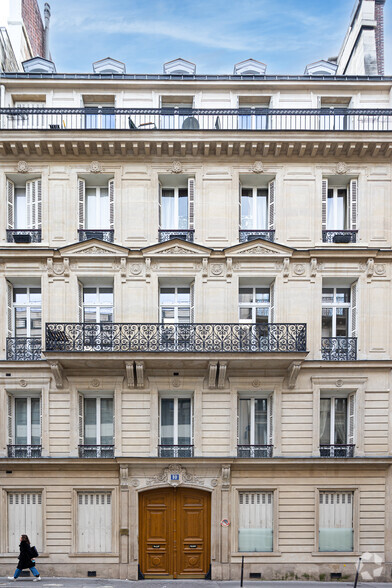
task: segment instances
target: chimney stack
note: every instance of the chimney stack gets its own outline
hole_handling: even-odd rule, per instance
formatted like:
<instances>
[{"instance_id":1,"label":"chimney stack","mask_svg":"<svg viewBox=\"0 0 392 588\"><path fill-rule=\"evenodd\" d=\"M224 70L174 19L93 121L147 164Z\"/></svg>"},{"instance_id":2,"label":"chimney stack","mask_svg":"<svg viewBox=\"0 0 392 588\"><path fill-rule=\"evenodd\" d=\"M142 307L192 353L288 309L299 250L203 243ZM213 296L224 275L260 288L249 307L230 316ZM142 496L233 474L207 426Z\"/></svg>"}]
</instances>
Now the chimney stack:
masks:
<instances>
[{"instance_id":1,"label":"chimney stack","mask_svg":"<svg viewBox=\"0 0 392 588\"><path fill-rule=\"evenodd\" d=\"M384 10L385 0L375 0L375 19L377 23L375 32L376 40L376 47L377 63L378 75L384 75L384 14Z\"/></svg>"},{"instance_id":2,"label":"chimney stack","mask_svg":"<svg viewBox=\"0 0 392 588\"><path fill-rule=\"evenodd\" d=\"M44 54L45 59L50 60L49 39L49 28L51 13L50 9L50 5L47 3L45 3L44 8L44 19L45 23L44 36L44 42L45 56Z\"/></svg>"}]
</instances>

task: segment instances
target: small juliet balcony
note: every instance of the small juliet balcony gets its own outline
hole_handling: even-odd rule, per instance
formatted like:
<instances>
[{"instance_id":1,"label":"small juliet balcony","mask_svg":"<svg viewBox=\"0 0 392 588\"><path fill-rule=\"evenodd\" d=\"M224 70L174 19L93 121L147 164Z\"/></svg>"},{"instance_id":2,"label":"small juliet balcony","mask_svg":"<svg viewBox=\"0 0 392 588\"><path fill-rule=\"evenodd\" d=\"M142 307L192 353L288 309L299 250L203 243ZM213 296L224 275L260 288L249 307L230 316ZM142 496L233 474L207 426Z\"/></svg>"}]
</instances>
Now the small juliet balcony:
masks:
<instances>
[{"instance_id":1,"label":"small juliet balcony","mask_svg":"<svg viewBox=\"0 0 392 588\"><path fill-rule=\"evenodd\" d=\"M42 447L43 446L39 445L14 444L16 445L7 445L7 454L8 458L40 458L42 451Z\"/></svg>"},{"instance_id":2,"label":"small juliet balcony","mask_svg":"<svg viewBox=\"0 0 392 588\"><path fill-rule=\"evenodd\" d=\"M79 229L78 232L80 242L85 241L91 239L96 239L107 242L113 243L114 239L114 230L110 229Z\"/></svg>"},{"instance_id":3,"label":"small juliet balcony","mask_svg":"<svg viewBox=\"0 0 392 588\"><path fill-rule=\"evenodd\" d=\"M174 239L180 239L189 242L194 242L194 229L177 229L173 230L169 229L159 229L159 242L165 242Z\"/></svg>"},{"instance_id":4,"label":"small juliet balcony","mask_svg":"<svg viewBox=\"0 0 392 588\"><path fill-rule=\"evenodd\" d=\"M357 337L323 337L321 341L321 349L322 359L328 361L355 361L357 358Z\"/></svg>"},{"instance_id":5,"label":"small juliet balcony","mask_svg":"<svg viewBox=\"0 0 392 588\"><path fill-rule=\"evenodd\" d=\"M8 337L6 340L6 357L7 361L38 361L42 359L41 355L42 347L41 338L35 337Z\"/></svg>"},{"instance_id":6,"label":"small juliet balcony","mask_svg":"<svg viewBox=\"0 0 392 588\"><path fill-rule=\"evenodd\" d=\"M275 238L275 230L247 230L239 229L239 240L241 243L250 241L258 239L263 239L267 241L274 242Z\"/></svg>"},{"instance_id":7,"label":"small juliet balcony","mask_svg":"<svg viewBox=\"0 0 392 588\"><path fill-rule=\"evenodd\" d=\"M335 458L350 458L354 457L354 453L355 445L353 444L332 444L330 445L320 445L320 457Z\"/></svg>"},{"instance_id":8,"label":"small juliet balcony","mask_svg":"<svg viewBox=\"0 0 392 588\"><path fill-rule=\"evenodd\" d=\"M41 243L41 229L7 229L6 233L7 237L7 242L10 243L22 244L35 243Z\"/></svg>"},{"instance_id":9,"label":"small juliet balcony","mask_svg":"<svg viewBox=\"0 0 392 588\"><path fill-rule=\"evenodd\" d=\"M114 445L78 445L78 454L80 458L114 458Z\"/></svg>"},{"instance_id":10,"label":"small juliet balcony","mask_svg":"<svg viewBox=\"0 0 392 588\"><path fill-rule=\"evenodd\" d=\"M322 230L322 239L323 243L344 244L353 243L357 243L357 236L358 230Z\"/></svg>"},{"instance_id":11,"label":"small juliet balcony","mask_svg":"<svg viewBox=\"0 0 392 588\"><path fill-rule=\"evenodd\" d=\"M237 457L242 458L271 458L273 455L273 445L237 445Z\"/></svg>"},{"instance_id":12,"label":"small juliet balcony","mask_svg":"<svg viewBox=\"0 0 392 588\"><path fill-rule=\"evenodd\" d=\"M194 445L177 445L159 444L158 447L158 457L165 458L190 458L194 456Z\"/></svg>"}]
</instances>

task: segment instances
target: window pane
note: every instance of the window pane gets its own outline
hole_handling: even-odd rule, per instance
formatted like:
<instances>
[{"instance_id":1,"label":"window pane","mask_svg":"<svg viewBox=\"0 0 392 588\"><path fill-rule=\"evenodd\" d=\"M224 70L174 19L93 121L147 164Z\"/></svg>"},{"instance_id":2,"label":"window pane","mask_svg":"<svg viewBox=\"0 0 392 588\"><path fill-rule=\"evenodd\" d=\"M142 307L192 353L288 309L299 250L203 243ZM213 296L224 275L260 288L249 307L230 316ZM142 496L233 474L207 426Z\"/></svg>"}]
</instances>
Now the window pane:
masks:
<instances>
[{"instance_id":1,"label":"window pane","mask_svg":"<svg viewBox=\"0 0 392 588\"><path fill-rule=\"evenodd\" d=\"M27 336L27 307L15 307L14 311L15 315L15 336L23 337Z\"/></svg>"},{"instance_id":2,"label":"window pane","mask_svg":"<svg viewBox=\"0 0 392 588\"><path fill-rule=\"evenodd\" d=\"M85 304L97 304L98 300L98 296L97 293L96 288L83 288L83 300Z\"/></svg>"},{"instance_id":3,"label":"window pane","mask_svg":"<svg viewBox=\"0 0 392 588\"><path fill-rule=\"evenodd\" d=\"M39 445L41 442L41 428L40 423L41 419L40 410L40 398L31 398L31 445Z\"/></svg>"},{"instance_id":4,"label":"window pane","mask_svg":"<svg viewBox=\"0 0 392 588\"><path fill-rule=\"evenodd\" d=\"M25 188L15 188L14 203L14 210L15 220L14 218L15 225L15 229L27 229L27 213L26 192Z\"/></svg>"},{"instance_id":5,"label":"window pane","mask_svg":"<svg viewBox=\"0 0 392 588\"><path fill-rule=\"evenodd\" d=\"M334 444L347 444L347 398L335 398L335 435Z\"/></svg>"},{"instance_id":6,"label":"window pane","mask_svg":"<svg viewBox=\"0 0 392 588\"><path fill-rule=\"evenodd\" d=\"M322 291L322 300L323 304L332 304L334 301L334 289L332 288L323 288Z\"/></svg>"},{"instance_id":7,"label":"window pane","mask_svg":"<svg viewBox=\"0 0 392 588\"><path fill-rule=\"evenodd\" d=\"M84 310L84 322L87 323L96 323L97 321L97 316L96 307L85 307Z\"/></svg>"},{"instance_id":8,"label":"window pane","mask_svg":"<svg viewBox=\"0 0 392 588\"><path fill-rule=\"evenodd\" d=\"M320 445L330 445L330 436L331 414L331 398L321 398L320 401Z\"/></svg>"},{"instance_id":9,"label":"window pane","mask_svg":"<svg viewBox=\"0 0 392 588\"><path fill-rule=\"evenodd\" d=\"M256 288L256 303L269 303L270 301L270 289L268 288Z\"/></svg>"},{"instance_id":10,"label":"window pane","mask_svg":"<svg viewBox=\"0 0 392 588\"><path fill-rule=\"evenodd\" d=\"M184 399L178 398L178 445L191 445L191 398Z\"/></svg>"},{"instance_id":11,"label":"window pane","mask_svg":"<svg viewBox=\"0 0 392 588\"><path fill-rule=\"evenodd\" d=\"M350 301L350 288L337 288L336 291L336 302L339 303L349 303Z\"/></svg>"},{"instance_id":12,"label":"window pane","mask_svg":"<svg viewBox=\"0 0 392 588\"><path fill-rule=\"evenodd\" d=\"M178 229L188 229L188 196L187 189L179 189L178 210Z\"/></svg>"},{"instance_id":13,"label":"window pane","mask_svg":"<svg viewBox=\"0 0 392 588\"><path fill-rule=\"evenodd\" d=\"M247 320L251 321L252 319L252 308L240 308L239 312L239 316L240 320Z\"/></svg>"},{"instance_id":14,"label":"window pane","mask_svg":"<svg viewBox=\"0 0 392 588\"><path fill-rule=\"evenodd\" d=\"M109 197L107 188L100 188L100 215L98 219L98 223L96 228L102 228L104 229L109 227Z\"/></svg>"},{"instance_id":15,"label":"window pane","mask_svg":"<svg viewBox=\"0 0 392 588\"><path fill-rule=\"evenodd\" d=\"M100 310L99 321L102 322L113 322L113 308L111 307L109 308L101 308Z\"/></svg>"},{"instance_id":16,"label":"window pane","mask_svg":"<svg viewBox=\"0 0 392 588\"><path fill-rule=\"evenodd\" d=\"M262 445L267 444L267 399L255 399L255 438L254 443L257 445Z\"/></svg>"},{"instance_id":17,"label":"window pane","mask_svg":"<svg viewBox=\"0 0 392 588\"><path fill-rule=\"evenodd\" d=\"M15 444L28 444L27 431L27 398L15 398Z\"/></svg>"},{"instance_id":18,"label":"window pane","mask_svg":"<svg viewBox=\"0 0 392 588\"><path fill-rule=\"evenodd\" d=\"M103 398L100 400L101 404L101 438L100 443L103 445L113 445L113 433L114 435L113 426L113 398Z\"/></svg>"},{"instance_id":19,"label":"window pane","mask_svg":"<svg viewBox=\"0 0 392 588\"><path fill-rule=\"evenodd\" d=\"M161 208L161 223L162 229L176 229L177 225L174 218L174 189L162 189Z\"/></svg>"},{"instance_id":20,"label":"window pane","mask_svg":"<svg viewBox=\"0 0 392 588\"><path fill-rule=\"evenodd\" d=\"M253 303L253 288L240 288L239 291L239 302L240 304Z\"/></svg>"},{"instance_id":21,"label":"window pane","mask_svg":"<svg viewBox=\"0 0 392 588\"><path fill-rule=\"evenodd\" d=\"M250 406L251 400L249 399L239 399L239 445L249 445L251 436L250 425L250 418L251 410Z\"/></svg>"},{"instance_id":22,"label":"window pane","mask_svg":"<svg viewBox=\"0 0 392 588\"><path fill-rule=\"evenodd\" d=\"M13 291L13 301L18 304L27 304L28 300L27 289L25 288L14 288Z\"/></svg>"},{"instance_id":23,"label":"window pane","mask_svg":"<svg viewBox=\"0 0 392 588\"><path fill-rule=\"evenodd\" d=\"M268 323L269 315L269 308L256 308L256 323L260 323L264 324Z\"/></svg>"},{"instance_id":24,"label":"window pane","mask_svg":"<svg viewBox=\"0 0 392 588\"><path fill-rule=\"evenodd\" d=\"M96 398L84 398L84 444L89 445L94 445L99 444L97 441L96 418Z\"/></svg>"},{"instance_id":25,"label":"window pane","mask_svg":"<svg viewBox=\"0 0 392 588\"><path fill-rule=\"evenodd\" d=\"M336 229L347 229L346 218L346 207L347 193L346 189L339 189L337 192L337 219L336 225L337 223Z\"/></svg>"},{"instance_id":26,"label":"window pane","mask_svg":"<svg viewBox=\"0 0 392 588\"><path fill-rule=\"evenodd\" d=\"M349 333L348 332L348 326L349 308L336 308L336 336L340 336L347 337Z\"/></svg>"},{"instance_id":27,"label":"window pane","mask_svg":"<svg viewBox=\"0 0 392 588\"><path fill-rule=\"evenodd\" d=\"M41 304L41 289L39 288L30 288L30 302L34 304Z\"/></svg>"},{"instance_id":28,"label":"window pane","mask_svg":"<svg viewBox=\"0 0 392 588\"><path fill-rule=\"evenodd\" d=\"M174 314L174 308L162 308L161 310L162 318L162 322L173 322L175 317Z\"/></svg>"},{"instance_id":29,"label":"window pane","mask_svg":"<svg viewBox=\"0 0 392 588\"><path fill-rule=\"evenodd\" d=\"M161 438L160 443L163 445L174 445L174 399L161 399Z\"/></svg>"},{"instance_id":30,"label":"window pane","mask_svg":"<svg viewBox=\"0 0 392 588\"><path fill-rule=\"evenodd\" d=\"M113 305L113 289L111 288L99 288L99 298L100 304L111 305Z\"/></svg>"},{"instance_id":31,"label":"window pane","mask_svg":"<svg viewBox=\"0 0 392 588\"><path fill-rule=\"evenodd\" d=\"M177 300L179 304L189 304L190 302L190 288L178 288L177 293Z\"/></svg>"},{"instance_id":32,"label":"window pane","mask_svg":"<svg viewBox=\"0 0 392 588\"><path fill-rule=\"evenodd\" d=\"M34 307L30 309L30 336L33 337L39 337L41 334L41 309L39 308L34 308Z\"/></svg>"},{"instance_id":33,"label":"window pane","mask_svg":"<svg viewBox=\"0 0 392 588\"><path fill-rule=\"evenodd\" d=\"M86 229L95 229L99 228L98 224L97 207L97 196L96 189L86 187Z\"/></svg>"},{"instance_id":34,"label":"window pane","mask_svg":"<svg viewBox=\"0 0 392 588\"><path fill-rule=\"evenodd\" d=\"M160 291L160 303L161 305L174 304L175 302L175 289L173 288L161 288Z\"/></svg>"},{"instance_id":35,"label":"window pane","mask_svg":"<svg viewBox=\"0 0 392 588\"><path fill-rule=\"evenodd\" d=\"M247 229L254 229L253 216L253 200L252 195L253 193L251 188L242 188L241 205L241 228L246 230Z\"/></svg>"},{"instance_id":36,"label":"window pane","mask_svg":"<svg viewBox=\"0 0 392 588\"><path fill-rule=\"evenodd\" d=\"M327 229L333 230L338 228L334 226L335 222L334 215L334 207L333 190L329 188L328 192L327 205Z\"/></svg>"},{"instance_id":37,"label":"window pane","mask_svg":"<svg viewBox=\"0 0 392 588\"><path fill-rule=\"evenodd\" d=\"M240 492L239 516L238 545L239 551L256 552L271 552L273 549L273 497L271 492Z\"/></svg>"},{"instance_id":38,"label":"window pane","mask_svg":"<svg viewBox=\"0 0 392 588\"><path fill-rule=\"evenodd\" d=\"M333 312L332 308L323 308L322 311L322 337L332 337L332 324Z\"/></svg>"},{"instance_id":39,"label":"window pane","mask_svg":"<svg viewBox=\"0 0 392 588\"><path fill-rule=\"evenodd\" d=\"M178 310L178 322L181 323L189 323L190 321L190 307L179 307Z\"/></svg>"},{"instance_id":40,"label":"window pane","mask_svg":"<svg viewBox=\"0 0 392 588\"><path fill-rule=\"evenodd\" d=\"M254 228L261 229L267 229L267 208L268 194L268 190L264 189L257 189L256 212L256 227Z\"/></svg>"}]
</instances>

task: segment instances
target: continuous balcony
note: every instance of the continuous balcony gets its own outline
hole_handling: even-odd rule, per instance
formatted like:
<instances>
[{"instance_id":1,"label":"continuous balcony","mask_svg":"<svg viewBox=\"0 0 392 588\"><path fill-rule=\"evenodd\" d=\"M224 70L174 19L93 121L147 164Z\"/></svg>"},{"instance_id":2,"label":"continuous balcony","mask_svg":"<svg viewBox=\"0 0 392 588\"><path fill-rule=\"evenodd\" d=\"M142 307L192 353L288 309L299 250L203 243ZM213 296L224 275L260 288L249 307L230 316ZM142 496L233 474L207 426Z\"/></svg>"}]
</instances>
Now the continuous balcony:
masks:
<instances>
[{"instance_id":1,"label":"continuous balcony","mask_svg":"<svg viewBox=\"0 0 392 588\"><path fill-rule=\"evenodd\" d=\"M357 338L353 337L323 337L321 341L321 352L323 360L332 361L355 361L357 358Z\"/></svg>"},{"instance_id":2,"label":"continuous balcony","mask_svg":"<svg viewBox=\"0 0 392 588\"><path fill-rule=\"evenodd\" d=\"M37 361L42 359L41 354L42 347L41 338L35 337L10 337L6 339L6 359L9 361Z\"/></svg>"}]
</instances>

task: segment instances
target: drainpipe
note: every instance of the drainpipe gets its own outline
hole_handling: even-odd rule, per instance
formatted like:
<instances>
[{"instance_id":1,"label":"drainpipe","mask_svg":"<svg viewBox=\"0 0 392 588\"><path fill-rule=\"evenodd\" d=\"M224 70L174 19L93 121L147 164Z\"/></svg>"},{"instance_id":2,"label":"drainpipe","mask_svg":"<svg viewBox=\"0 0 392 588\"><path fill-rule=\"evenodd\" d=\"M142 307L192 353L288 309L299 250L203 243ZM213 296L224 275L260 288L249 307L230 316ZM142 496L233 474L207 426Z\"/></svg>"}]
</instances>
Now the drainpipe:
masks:
<instances>
[{"instance_id":1,"label":"drainpipe","mask_svg":"<svg viewBox=\"0 0 392 588\"><path fill-rule=\"evenodd\" d=\"M44 54L45 59L50 60L49 41L49 27L51 14L50 9L50 5L47 3L45 3L44 8L44 18L45 22L44 37L44 48L45 56Z\"/></svg>"}]
</instances>

